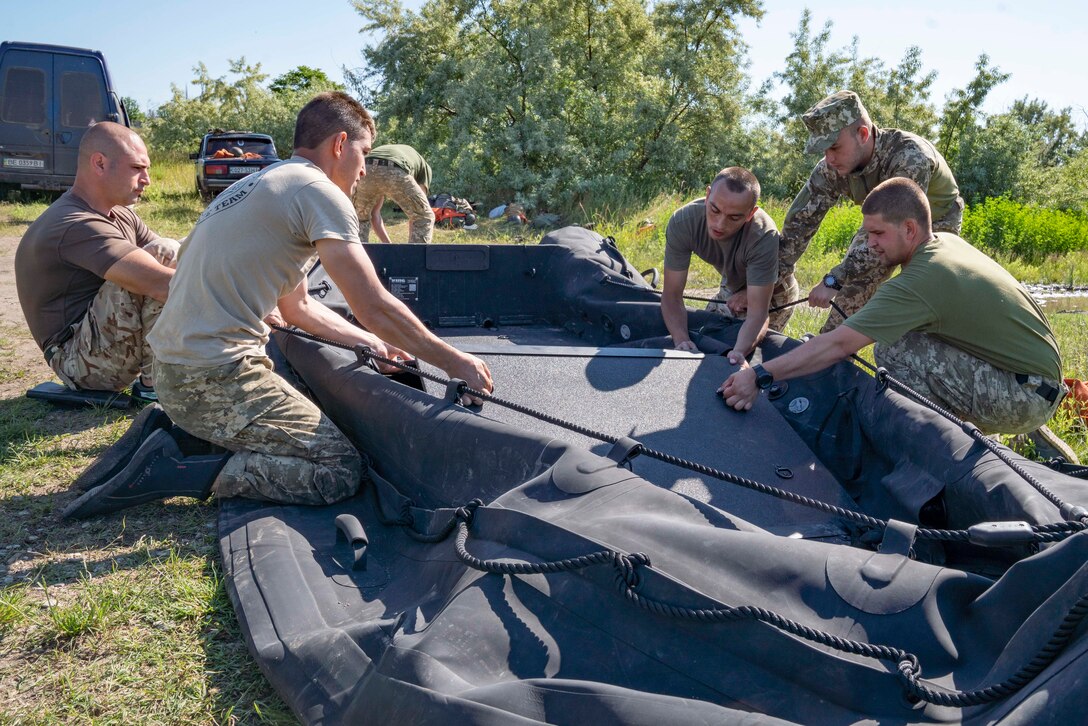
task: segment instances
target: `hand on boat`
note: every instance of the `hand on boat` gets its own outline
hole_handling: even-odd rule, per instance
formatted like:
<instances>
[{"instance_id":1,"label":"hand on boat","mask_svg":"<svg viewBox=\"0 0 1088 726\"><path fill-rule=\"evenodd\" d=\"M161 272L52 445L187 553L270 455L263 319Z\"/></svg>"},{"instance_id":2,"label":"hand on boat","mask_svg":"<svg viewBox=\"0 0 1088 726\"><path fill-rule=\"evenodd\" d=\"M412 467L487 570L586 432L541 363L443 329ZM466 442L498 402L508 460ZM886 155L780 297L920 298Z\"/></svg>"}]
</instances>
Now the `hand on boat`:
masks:
<instances>
[{"instance_id":1,"label":"hand on boat","mask_svg":"<svg viewBox=\"0 0 1088 726\"><path fill-rule=\"evenodd\" d=\"M822 308L828 308L839 291L826 286L821 283L812 289L808 297L809 306Z\"/></svg>"},{"instance_id":2,"label":"hand on boat","mask_svg":"<svg viewBox=\"0 0 1088 726\"><path fill-rule=\"evenodd\" d=\"M458 378L465 381L470 389L492 393L494 389L491 373L485 362L475 356L463 352L460 358L445 371L452 378ZM483 399L465 393L461 398L461 405L483 405Z\"/></svg>"},{"instance_id":3,"label":"hand on boat","mask_svg":"<svg viewBox=\"0 0 1088 726\"><path fill-rule=\"evenodd\" d=\"M674 349L679 351L698 352L698 348L691 339L683 341L677 342L674 345Z\"/></svg>"},{"instance_id":4,"label":"hand on boat","mask_svg":"<svg viewBox=\"0 0 1088 726\"><path fill-rule=\"evenodd\" d=\"M751 408L759 393L755 374L745 362L740 369L729 377L718 390L726 404L739 411L747 411Z\"/></svg>"}]
</instances>

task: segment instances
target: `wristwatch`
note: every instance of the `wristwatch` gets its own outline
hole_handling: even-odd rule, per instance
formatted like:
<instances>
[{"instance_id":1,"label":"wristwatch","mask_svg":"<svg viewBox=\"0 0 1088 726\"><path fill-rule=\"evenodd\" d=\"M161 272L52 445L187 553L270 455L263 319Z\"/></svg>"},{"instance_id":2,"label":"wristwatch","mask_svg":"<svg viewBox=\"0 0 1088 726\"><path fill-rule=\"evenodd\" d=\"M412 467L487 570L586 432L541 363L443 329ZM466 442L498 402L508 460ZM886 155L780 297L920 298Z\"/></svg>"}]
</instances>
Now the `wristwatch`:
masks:
<instances>
[{"instance_id":1,"label":"wristwatch","mask_svg":"<svg viewBox=\"0 0 1088 726\"><path fill-rule=\"evenodd\" d=\"M823 277L823 285L834 290L842 290L843 284L833 273L829 273Z\"/></svg>"},{"instance_id":2,"label":"wristwatch","mask_svg":"<svg viewBox=\"0 0 1088 726\"><path fill-rule=\"evenodd\" d=\"M752 367L752 369L756 375L756 384L762 391L770 388L774 381L774 376L763 367L762 364L758 364Z\"/></svg>"}]
</instances>

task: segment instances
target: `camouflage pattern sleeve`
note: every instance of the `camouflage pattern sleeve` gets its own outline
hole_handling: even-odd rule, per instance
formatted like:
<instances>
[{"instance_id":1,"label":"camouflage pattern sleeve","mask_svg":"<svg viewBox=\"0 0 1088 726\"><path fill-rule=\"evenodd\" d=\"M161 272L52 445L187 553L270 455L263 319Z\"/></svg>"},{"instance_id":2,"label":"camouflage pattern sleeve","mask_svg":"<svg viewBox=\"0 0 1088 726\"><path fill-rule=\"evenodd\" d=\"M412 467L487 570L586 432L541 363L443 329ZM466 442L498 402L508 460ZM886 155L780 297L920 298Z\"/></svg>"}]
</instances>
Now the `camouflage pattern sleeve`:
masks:
<instances>
[{"instance_id":1,"label":"camouflage pattern sleeve","mask_svg":"<svg viewBox=\"0 0 1088 726\"><path fill-rule=\"evenodd\" d=\"M879 257L870 251L867 245L867 236L863 230L859 230L855 235L842 261L829 271L845 286L855 284L868 286L872 284L877 284L888 276L887 269L881 262Z\"/></svg>"},{"instance_id":2,"label":"camouflage pattern sleeve","mask_svg":"<svg viewBox=\"0 0 1088 726\"><path fill-rule=\"evenodd\" d=\"M817 164L805 185L796 197L786 215L781 234L779 257L779 279L784 279L793 273L796 263L807 248L828 211L840 197L842 193L834 178L834 172L827 167L825 162L821 161Z\"/></svg>"},{"instance_id":3,"label":"camouflage pattern sleeve","mask_svg":"<svg viewBox=\"0 0 1088 726\"><path fill-rule=\"evenodd\" d=\"M898 177L908 178L915 182L924 190L929 190L935 164L933 159L928 156L918 144L906 142L898 144L885 152L881 151L887 165L881 176L883 180Z\"/></svg>"}]
</instances>

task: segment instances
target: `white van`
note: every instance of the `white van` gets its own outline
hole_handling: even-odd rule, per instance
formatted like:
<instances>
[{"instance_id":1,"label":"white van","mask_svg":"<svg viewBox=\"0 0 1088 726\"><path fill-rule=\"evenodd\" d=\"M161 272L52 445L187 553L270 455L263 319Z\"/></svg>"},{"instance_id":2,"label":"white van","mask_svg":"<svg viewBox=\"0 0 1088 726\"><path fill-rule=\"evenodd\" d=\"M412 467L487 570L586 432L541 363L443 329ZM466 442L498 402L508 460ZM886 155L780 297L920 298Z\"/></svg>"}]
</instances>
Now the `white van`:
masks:
<instances>
[{"instance_id":1,"label":"white van","mask_svg":"<svg viewBox=\"0 0 1088 726\"><path fill-rule=\"evenodd\" d=\"M74 182L80 139L93 122L108 120L130 125L127 114L119 97L115 92L102 54L97 51L63 46L4 41L0 46L0 199L12 188L62 190L69 188Z\"/></svg>"}]
</instances>

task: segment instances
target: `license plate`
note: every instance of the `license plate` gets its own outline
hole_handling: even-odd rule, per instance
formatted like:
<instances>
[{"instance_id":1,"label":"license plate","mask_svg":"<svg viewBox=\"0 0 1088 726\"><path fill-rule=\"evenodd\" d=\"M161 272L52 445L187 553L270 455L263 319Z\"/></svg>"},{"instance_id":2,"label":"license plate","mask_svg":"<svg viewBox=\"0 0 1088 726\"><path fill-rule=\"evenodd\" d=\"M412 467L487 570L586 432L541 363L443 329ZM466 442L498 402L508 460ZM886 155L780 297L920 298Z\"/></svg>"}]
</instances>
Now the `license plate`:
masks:
<instances>
[{"instance_id":1,"label":"license plate","mask_svg":"<svg viewBox=\"0 0 1088 726\"><path fill-rule=\"evenodd\" d=\"M44 160L39 159L17 158L7 157L3 159L3 167L28 168L35 168L44 169L45 165Z\"/></svg>"},{"instance_id":2,"label":"license plate","mask_svg":"<svg viewBox=\"0 0 1088 726\"><path fill-rule=\"evenodd\" d=\"M244 166L240 167L236 166L230 166L228 170L230 175L247 175L259 171L259 168L255 167L248 167Z\"/></svg>"}]
</instances>

